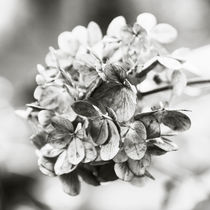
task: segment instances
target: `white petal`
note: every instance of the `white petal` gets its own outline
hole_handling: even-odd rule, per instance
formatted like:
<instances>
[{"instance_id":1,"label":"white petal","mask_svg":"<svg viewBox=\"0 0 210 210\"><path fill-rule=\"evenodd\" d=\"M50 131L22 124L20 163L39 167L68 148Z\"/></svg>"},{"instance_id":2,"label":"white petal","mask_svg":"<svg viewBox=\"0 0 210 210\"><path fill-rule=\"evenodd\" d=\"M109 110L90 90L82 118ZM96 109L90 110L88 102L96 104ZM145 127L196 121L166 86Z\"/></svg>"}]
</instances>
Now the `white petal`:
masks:
<instances>
[{"instance_id":1,"label":"white petal","mask_svg":"<svg viewBox=\"0 0 210 210\"><path fill-rule=\"evenodd\" d=\"M173 42L176 38L178 33L177 34L177 30L172 26L168 24L163 23L156 25L151 31L151 37L161 43L165 44Z\"/></svg>"},{"instance_id":2,"label":"white petal","mask_svg":"<svg viewBox=\"0 0 210 210\"><path fill-rule=\"evenodd\" d=\"M64 31L66 32L61 33L58 37L58 44L59 48L65 52L66 52L72 55L75 55L78 49L79 45L79 44L72 32Z\"/></svg>"},{"instance_id":3,"label":"white petal","mask_svg":"<svg viewBox=\"0 0 210 210\"><path fill-rule=\"evenodd\" d=\"M136 22L141 26L148 31L149 31L157 24L157 20L155 16L153 14L149 13L143 13L137 16L137 20Z\"/></svg>"},{"instance_id":4,"label":"white petal","mask_svg":"<svg viewBox=\"0 0 210 210\"><path fill-rule=\"evenodd\" d=\"M79 26L81 25L77 26L72 30L72 32L73 36L82 44L86 45L87 43L87 29L83 26Z\"/></svg>"},{"instance_id":5,"label":"white petal","mask_svg":"<svg viewBox=\"0 0 210 210\"><path fill-rule=\"evenodd\" d=\"M124 17L123 16L119 16L115 18L114 18L109 25L107 31L107 35L118 37L120 37L121 30L125 25L126 27L126 21Z\"/></svg>"},{"instance_id":6,"label":"white petal","mask_svg":"<svg viewBox=\"0 0 210 210\"><path fill-rule=\"evenodd\" d=\"M92 46L96 44L100 41L102 40L102 33L100 28L98 24L92 21L92 23L91 21L88 25L87 32L89 45Z\"/></svg>"}]
</instances>

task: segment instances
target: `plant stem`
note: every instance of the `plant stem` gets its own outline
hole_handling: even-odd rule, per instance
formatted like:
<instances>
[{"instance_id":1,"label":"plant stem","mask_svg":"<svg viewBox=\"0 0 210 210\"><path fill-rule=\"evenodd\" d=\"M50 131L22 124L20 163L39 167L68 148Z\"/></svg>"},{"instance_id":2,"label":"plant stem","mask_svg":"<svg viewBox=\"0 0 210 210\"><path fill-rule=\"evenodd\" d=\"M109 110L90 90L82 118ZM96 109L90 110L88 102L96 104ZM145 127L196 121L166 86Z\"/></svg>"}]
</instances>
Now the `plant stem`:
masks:
<instances>
[{"instance_id":1,"label":"plant stem","mask_svg":"<svg viewBox=\"0 0 210 210\"><path fill-rule=\"evenodd\" d=\"M167 85L169 86L166 86L154 89L149 91L143 92L138 92L138 94L137 94L140 99L143 97L153 94L160 92L169 90L173 88L173 86L171 85ZM207 84L209 83L210 85L210 79L206 79L208 80L199 80L189 81L187 82L187 86L191 86L201 84Z\"/></svg>"}]
</instances>

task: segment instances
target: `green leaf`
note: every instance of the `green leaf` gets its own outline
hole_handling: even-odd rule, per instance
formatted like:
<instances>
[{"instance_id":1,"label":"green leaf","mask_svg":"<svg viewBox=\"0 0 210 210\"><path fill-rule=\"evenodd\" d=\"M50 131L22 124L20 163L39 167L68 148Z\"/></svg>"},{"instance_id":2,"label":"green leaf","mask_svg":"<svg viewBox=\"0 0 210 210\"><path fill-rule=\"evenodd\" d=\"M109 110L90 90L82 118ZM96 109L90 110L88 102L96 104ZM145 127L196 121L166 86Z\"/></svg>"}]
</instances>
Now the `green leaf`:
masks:
<instances>
[{"instance_id":1,"label":"green leaf","mask_svg":"<svg viewBox=\"0 0 210 210\"><path fill-rule=\"evenodd\" d=\"M60 175L72 172L76 167L77 166L75 166L69 162L67 152L65 149L59 156L56 161L54 168L56 174L59 175Z\"/></svg>"},{"instance_id":2,"label":"green leaf","mask_svg":"<svg viewBox=\"0 0 210 210\"><path fill-rule=\"evenodd\" d=\"M73 138L69 145L67 150L68 156L68 158L69 162L75 165L79 164L83 159L85 156L85 150L84 146L82 142L79 138L75 137L76 138Z\"/></svg>"},{"instance_id":3,"label":"green leaf","mask_svg":"<svg viewBox=\"0 0 210 210\"><path fill-rule=\"evenodd\" d=\"M78 114L89 118L99 117L101 114L98 108L89 102L87 101L78 101L73 104L72 105L73 110Z\"/></svg>"},{"instance_id":4,"label":"green leaf","mask_svg":"<svg viewBox=\"0 0 210 210\"><path fill-rule=\"evenodd\" d=\"M97 152L93 144L89 142L83 142L83 144L85 148L85 157L83 161L81 162L86 163L87 163L95 160L97 156Z\"/></svg>"},{"instance_id":5,"label":"green leaf","mask_svg":"<svg viewBox=\"0 0 210 210\"><path fill-rule=\"evenodd\" d=\"M180 112L176 111L164 111L162 117L162 123L170 128L175 131L183 131L188 130L191 126L191 122L190 118L186 115Z\"/></svg>"},{"instance_id":6,"label":"green leaf","mask_svg":"<svg viewBox=\"0 0 210 210\"><path fill-rule=\"evenodd\" d=\"M105 143L107 141L109 133L108 131L108 127L107 120L105 119L96 119L92 121L91 119L90 124L90 134L93 140L96 144L101 145Z\"/></svg>"},{"instance_id":7,"label":"green leaf","mask_svg":"<svg viewBox=\"0 0 210 210\"><path fill-rule=\"evenodd\" d=\"M109 120L108 120L109 136L108 143L105 143L107 144L101 146L100 155L102 160L106 161L107 160L111 160L117 154L119 150L120 136L117 128L113 121Z\"/></svg>"},{"instance_id":8,"label":"green leaf","mask_svg":"<svg viewBox=\"0 0 210 210\"><path fill-rule=\"evenodd\" d=\"M145 154L146 150L147 149L145 140L146 138L146 130L142 122L134 122L136 123L131 126L134 128L130 128L124 140L124 149L129 158L136 160L140 160ZM135 130L136 127L139 126L139 129Z\"/></svg>"},{"instance_id":9,"label":"green leaf","mask_svg":"<svg viewBox=\"0 0 210 210\"><path fill-rule=\"evenodd\" d=\"M81 184L76 173L76 172L72 171L74 172L72 172L68 174L64 174L59 177L61 181L63 187L63 191L68 194L72 196L75 196L79 194L80 193L81 185Z\"/></svg>"},{"instance_id":10,"label":"green leaf","mask_svg":"<svg viewBox=\"0 0 210 210\"><path fill-rule=\"evenodd\" d=\"M141 113L143 114L139 114L134 117L135 120L138 120L142 122L146 128L147 134L147 139L153 138L160 137L160 124L157 119L153 114L154 113Z\"/></svg>"},{"instance_id":11,"label":"green leaf","mask_svg":"<svg viewBox=\"0 0 210 210\"><path fill-rule=\"evenodd\" d=\"M116 174L121 180L126 181L131 181L134 177L134 175L129 168L127 162L123 162L125 163L115 163L114 169Z\"/></svg>"},{"instance_id":12,"label":"green leaf","mask_svg":"<svg viewBox=\"0 0 210 210\"><path fill-rule=\"evenodd\" d=\"M151 158L150 155L146 154L145 155L141 160L135 160L129 159L128 161L128 165L130 169L134 174L134 175L139 176L140 176L144 175L146 168L148 168L149 167L151 162Z\"/></svg>"},{"instance_id":13,"label":"green leaf","mask_svg":"<svg viewBox=\"0 0 210 210\"><path fill-rule=\"evenodd\" d=\"M51 158L53 157L57 157L63 150L62 148L55 148L50 144L49 143L45 145L41 148L40 152L43 156Z\"/></svg>"},{"instance_id":14,"label":"green leaf","mask_svg":"<svg viewBox=\"0 0 210 210\"><path fill-rule=\"evenodd\" d=\"M74 128L71 122L72 121L68 121L70 120L63 118L65 117L56 116L51 119L51 123L55 129L62 131L68 131L72 133L74 130Z\"/></svg>"}]
</instances>

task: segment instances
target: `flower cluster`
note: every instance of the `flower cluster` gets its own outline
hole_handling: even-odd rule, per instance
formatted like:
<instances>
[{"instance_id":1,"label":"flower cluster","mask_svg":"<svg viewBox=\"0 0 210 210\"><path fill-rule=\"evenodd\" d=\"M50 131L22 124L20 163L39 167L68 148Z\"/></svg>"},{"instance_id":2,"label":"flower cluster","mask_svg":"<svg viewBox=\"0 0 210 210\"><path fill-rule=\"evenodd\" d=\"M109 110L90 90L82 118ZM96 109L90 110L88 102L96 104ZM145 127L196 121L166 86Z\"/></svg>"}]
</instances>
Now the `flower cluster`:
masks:
<instances>
[{"instance_id":1,"label":"flower cluster","mask_svg":"<svg viewBox=\"0 0 210 210\"><path fill-rule=\"evenodd\" d=\"M35 103L29 104L30 110L28 118L35 128L35 134L30 138L37 149L39 168L45 174L51 176L59 176L65 192L71 195L77 195L80 191L80 178L92 185L96 186L103 182L118 180L131 181L135 178L149 177L153 178L148 169L151 163L151 156L158 155L177 150L177 146L168 138L172 131L183 131L189 129L191 123L189 118L182 111L168 110L165 106L153 107L150 112L143 111L145 107L140 102L145 99L141 97L141 89L137 86L145 81L156 82L157 85L166 84L171 84L173 96L180 95L186 84L186 78L181 70L184 60L181 55L184 50L178 50L169 54L163 45L174 41L177 35L177 30L167 24L157 24L156 18L152 14L144 13L139 15L133 26L127 25L125 18L120 16L112 20L104 37L99 26L94 22L90 22L87 28L80 26L75 27L71 32L62 32L58 38L58 49L51 48L46 57L46 66L38 65L38 73L36 77L37 87L34 93Z\"/></svg>"}]
</instances>

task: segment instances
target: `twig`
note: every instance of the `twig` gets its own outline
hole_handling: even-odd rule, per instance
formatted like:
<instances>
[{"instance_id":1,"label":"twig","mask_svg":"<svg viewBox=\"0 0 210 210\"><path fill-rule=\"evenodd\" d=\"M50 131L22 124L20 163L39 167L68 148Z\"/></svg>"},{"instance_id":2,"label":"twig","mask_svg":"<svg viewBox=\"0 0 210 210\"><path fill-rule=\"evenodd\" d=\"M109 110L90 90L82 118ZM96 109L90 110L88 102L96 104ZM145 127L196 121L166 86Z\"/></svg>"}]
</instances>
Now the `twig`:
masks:
<instances>
[{"instance_id":1,"label":"twig","mask_svg":"<svg viewBox=\"0 0 210 210\"><path fill-rule=\"evenodd\" d=\"M149 91L143 92L138 92L138 98L141 99L143 97L153 94L160 92L161 92L165 91L170 90L174 87L171 85L167 85L169 86L166 86L154 89ZM187 86L192 86L200 84L207 84L209 83L210 85L210 79L206 79L208 80L199 80L189 81L187 82Z\"/></svg>"}]
</instances>

